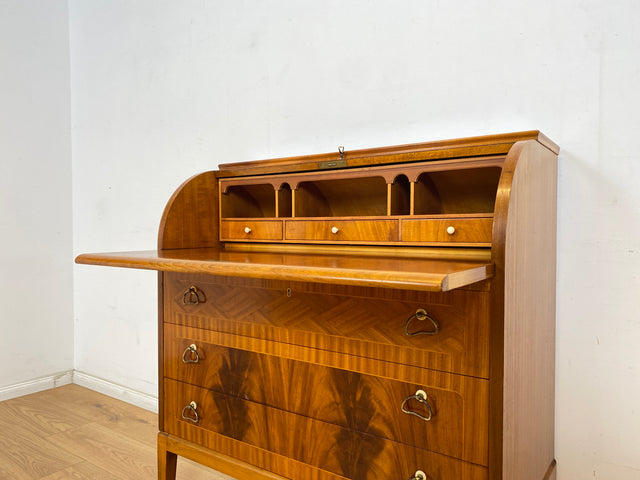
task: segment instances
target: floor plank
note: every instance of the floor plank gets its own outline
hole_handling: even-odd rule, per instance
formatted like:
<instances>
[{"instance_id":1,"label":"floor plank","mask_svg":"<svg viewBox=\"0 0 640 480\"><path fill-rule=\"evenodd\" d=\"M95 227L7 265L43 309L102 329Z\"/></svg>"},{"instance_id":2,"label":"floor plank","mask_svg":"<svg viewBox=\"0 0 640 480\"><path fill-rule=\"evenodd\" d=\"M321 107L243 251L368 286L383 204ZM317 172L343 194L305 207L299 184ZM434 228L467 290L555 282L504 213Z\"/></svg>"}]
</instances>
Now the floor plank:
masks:
<instances>
[{"instance_id":1,"label":"floor plank","mask_svg":"<svg viewBox=\"0 0 640 480\"><path fill-rule=\"evenodd\" d=\"M0 404L0 429L10 428L10 425L20 424L21 427L28 430L37 435L49 435L80 426L86 423L86 419L77 415L69 411L63 411L55 405L45 401L33 395L29 395L19 398L5 401Z\"/></svg>"},{"instance_id":2,"label":"floor plank","mask_svg":"<svg viewBox=\"0 0 640 480\"><path fill-rule=\"evenodd\" d=\"M157 415L142 409L76 385L67 385L35 394L0 402L0 480L144 480L157 478L156 450L157 432ZM177 480L233 480L232 478L179 457Z\"/></svg>"},{"instance_id":3,"label":"floor plank","mask_svg":"<svg viewBox=\"0 0 640 480\"><path fill-rule=\"evenodd\" d=\"M124 479L131 478L152 478L156 475L155 450L152 446L143 444L125 435L112 431L108 428L98 423L91 423L86 425L47 437L51 443L74 453L91 464L107 470L116 478Z\"/></svg>"},{"instance_id":4,"label":"floor plank","mask_svg":"<svg viewBox=\"0 0 640 480\"><path fill-rule=\"evenodd\" d=\"M81 459L72 454L71 451L63 450L54 445L44 441L42 437L23 427L23 424L8 425L4 421L5 425L0 436L0 478L14 480L25 480L37 479L70 466L81 461Z\"/></svg>"},{"instance_id":5,"label":"floor plank","mask_svg":"<svg viewBox=\"0 0 640 480\"><path fill-rule=\"evenodd\" d=\"M113 480L113 474L87 462L82 462L73 466L42 478L41 480Z\"/></svg>"}]
</instances>

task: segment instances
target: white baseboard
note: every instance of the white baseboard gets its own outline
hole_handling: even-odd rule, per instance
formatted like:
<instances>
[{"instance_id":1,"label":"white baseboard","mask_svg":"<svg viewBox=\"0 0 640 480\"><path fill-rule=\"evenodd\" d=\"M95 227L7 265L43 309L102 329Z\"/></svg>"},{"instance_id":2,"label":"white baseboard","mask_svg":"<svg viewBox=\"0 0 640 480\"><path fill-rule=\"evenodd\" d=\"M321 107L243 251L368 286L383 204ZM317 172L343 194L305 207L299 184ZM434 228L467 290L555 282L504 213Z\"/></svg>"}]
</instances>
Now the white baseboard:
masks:
<instances>
[{"instance_id":1,"label":"white baseboard","mask_svg":"<svg viewBox=\"0 0 640 480\"><path fill-rule=\"evenodd\" d=\"M0 401L7 400L30 394L73 383L134 405L156 413L158 412L158 398L76 370L67 371L33 380L0 388Z\"/></svg>"},{"instance_id":2,"label":"white baseboard","mask_svg":"<svg viewBox=\"0 0 640 480\"><path fill-rule=\"evenodd\" d=\"M67 370L69 371L62 372L44 377L4 387L0 387L0 401L8 400L14 398L34 393L73 383L74 370Z\"/></svg>"},{"instance_id":3,"label":"white baseboard","mask_svg":"<svg viewBox=\"0 0 640 480\"><path fill-rule=\"evenodd\" d=\"M158 398L100 378L75 370L73 376L73 383L134 405L158 414Z\"/></svg>"}]
</instances>

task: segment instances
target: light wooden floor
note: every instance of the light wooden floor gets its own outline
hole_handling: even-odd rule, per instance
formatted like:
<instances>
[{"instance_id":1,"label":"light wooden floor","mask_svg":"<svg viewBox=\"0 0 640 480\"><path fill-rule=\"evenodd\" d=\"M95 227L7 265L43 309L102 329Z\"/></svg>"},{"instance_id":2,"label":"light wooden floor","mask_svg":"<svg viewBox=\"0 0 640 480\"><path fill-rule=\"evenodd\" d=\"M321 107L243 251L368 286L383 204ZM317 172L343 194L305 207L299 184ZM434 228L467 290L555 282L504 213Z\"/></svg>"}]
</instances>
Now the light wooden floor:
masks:
<instances>
[{"instance_id":1,"label":"light wooden floor","mask_svg":"<svg viewBox=\"0 0 640 480\"><path fill-rule=\"evenodd\" d=\"M70 479L83 480L144 480L157 478L156 453L157 415L126 403L75 385L68 385L46 391L0 402L0 479L15 480L30 480L35 479L58 480ZM233 480L228 477L179 457L177 478L183 480Z\"/></svg>"}]
</instances>

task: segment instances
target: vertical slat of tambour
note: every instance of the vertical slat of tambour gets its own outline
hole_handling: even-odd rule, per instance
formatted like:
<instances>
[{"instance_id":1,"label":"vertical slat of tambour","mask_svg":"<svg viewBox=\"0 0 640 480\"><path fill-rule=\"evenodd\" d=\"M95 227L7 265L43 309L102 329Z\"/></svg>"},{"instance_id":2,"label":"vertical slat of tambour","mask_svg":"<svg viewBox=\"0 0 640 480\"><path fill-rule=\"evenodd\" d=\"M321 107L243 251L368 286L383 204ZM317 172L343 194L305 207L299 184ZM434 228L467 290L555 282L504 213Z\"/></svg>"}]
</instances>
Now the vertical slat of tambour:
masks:
<instances>
[{"instance_id":1,"label":"vertical slat of tambour","mask_svg":"<svg viewBox=\"0 0 640 480\"><path fill-rule=\"evenodd\" d=\"M507 156L498 191L494 221L492 257L496 265L496 275L492 281L491 354L490 378L490 479L540 480L554 470L555 268L556 183L557 169L556 154L535 141L517 142Z\"/></svg>"},{"instance_id":2,"label":"vertical slat of tambour","mask_svg":"<svg viewBox=\"0 0 640 480\"><path fill-rule=\"evenodd\" d=\"M168 201L161 219L158 238L158 249L173 249L219 247L218 228L218 210L219 198L217 177L215 172L212 171L193 176L181 185Z\"/></svg>"}]
</instances>

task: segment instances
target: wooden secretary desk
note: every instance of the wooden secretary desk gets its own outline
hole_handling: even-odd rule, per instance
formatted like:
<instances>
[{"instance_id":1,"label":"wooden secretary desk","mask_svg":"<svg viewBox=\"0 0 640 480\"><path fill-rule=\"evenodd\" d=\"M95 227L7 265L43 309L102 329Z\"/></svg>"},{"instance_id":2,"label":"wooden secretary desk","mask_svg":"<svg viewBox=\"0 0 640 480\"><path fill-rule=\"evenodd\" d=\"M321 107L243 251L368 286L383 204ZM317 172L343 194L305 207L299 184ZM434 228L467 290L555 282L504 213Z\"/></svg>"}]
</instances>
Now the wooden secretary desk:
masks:
<instances>
[{"instance_id":1,"label":"wooden secretary desk","mask_svg":"<svg viewBox=\"0 0 640 480\"><path fill-rule=\"evenodd\" d=\"M79 255L78 263L159 270L159 416L158 455L159 479L174 479L178 454L243 480L534 480L555 479L554 435L555 266L557 146L538 131L389 147L223 165L187 180L169 200L161 220L157 251Z\"/></svg>"}]
</instances>

